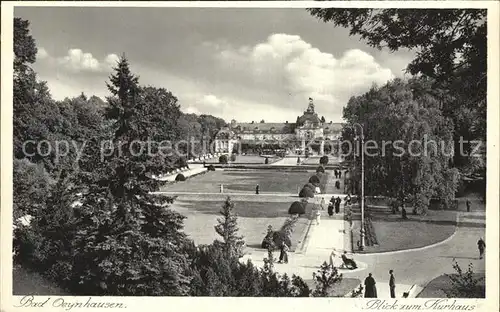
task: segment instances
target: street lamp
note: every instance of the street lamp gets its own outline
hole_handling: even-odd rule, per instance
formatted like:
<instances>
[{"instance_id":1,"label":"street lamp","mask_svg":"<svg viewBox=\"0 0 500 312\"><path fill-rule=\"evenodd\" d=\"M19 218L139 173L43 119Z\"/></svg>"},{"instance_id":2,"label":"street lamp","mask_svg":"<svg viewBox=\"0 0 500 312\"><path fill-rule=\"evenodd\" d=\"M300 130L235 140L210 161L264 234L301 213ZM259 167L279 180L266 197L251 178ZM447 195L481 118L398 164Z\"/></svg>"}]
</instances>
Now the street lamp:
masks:
<instances>
[{"instance_id":1,"label":"street lamp","mask_svg":"<svg viewBox=\"0 0 500 312\"><path fill-rule=\"evenodd\" d=\"M361 144L361 224L360 235L361 241L359 247L360 250L363 251L365 246L365 234L364 213L364 207L365 209L364 200L364 138L363 129L362 125L358 123L354 123L353 126L355 133L356 128L354 126L359 126L361 134L360 136Z\"/></svg>"}]
</instances>

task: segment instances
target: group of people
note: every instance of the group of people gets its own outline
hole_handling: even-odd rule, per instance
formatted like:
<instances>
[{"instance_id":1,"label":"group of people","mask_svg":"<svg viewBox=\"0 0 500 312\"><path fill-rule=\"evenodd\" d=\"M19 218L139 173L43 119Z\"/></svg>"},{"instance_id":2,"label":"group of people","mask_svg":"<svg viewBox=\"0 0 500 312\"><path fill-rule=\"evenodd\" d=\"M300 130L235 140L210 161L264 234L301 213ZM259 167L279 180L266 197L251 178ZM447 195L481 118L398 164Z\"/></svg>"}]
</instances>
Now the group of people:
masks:
<instances>
[{"instance_id":1,"label":"group of people","mask_svg":"<svg viewBox=\"0 0 500 312\"><path fill-rule=\"evenodd\" d=\"M335 177L338 179L340 179L342 177L342 173L341 170L339 170L335 169L334 172Z\"/></svg>"},{"instance_id":2,"label":"group of people","mask_svg":"<svg viewBox=\"0 0 500 312\"><path fill-rule=\"evenodd\" d=\"M330 217L333 216L333 213L338 214L340 211L340 207L341 201L340 197L334 198L336 197L332 196L328 205L328 214Z\"/></svg>"},{"instance_id":3,"label":"group of people","mask_svg":"<svg viewBox=\"0 0 500 312\"><path fill-rule=\"evenodd\" d=\"M364 282L364 291L365 289L364 296L366 298L377 298L377 293L376 282L372 275L372 273L369 273ZM393 270L389 270L389 284L390 294L391 298L396 298L395 291L395 279Z\"/></svg>"}]
</instances>

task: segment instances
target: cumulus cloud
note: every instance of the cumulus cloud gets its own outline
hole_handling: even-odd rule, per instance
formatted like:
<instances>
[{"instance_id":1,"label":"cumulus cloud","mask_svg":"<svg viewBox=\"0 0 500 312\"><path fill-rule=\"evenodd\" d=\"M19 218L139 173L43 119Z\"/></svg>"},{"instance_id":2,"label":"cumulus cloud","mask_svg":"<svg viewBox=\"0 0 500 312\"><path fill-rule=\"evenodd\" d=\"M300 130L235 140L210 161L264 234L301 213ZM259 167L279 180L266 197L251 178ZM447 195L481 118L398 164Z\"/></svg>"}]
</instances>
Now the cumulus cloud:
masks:
<instances>
[{"instance_id":1,"label":"cumulus cloud","mask_svg":"<svg viewBox=\"0 0 500 312\"><path fill-rule=\"evenodd\" d=\"M37 53L36 58L42 60L40 59L44 59L49 56L48 55L47 51L42 47L41 47L36 50L38 50Z\"/></svg>"},{"instance_id":2,"label":"cumulus cloud","mask_svg":"<svg viewBox=\"0 0 500 312\"><path fill-rule=\"evenodd\" d=\"M382 67L370 54L358 49L348 50L338 57L314 47L299 36L284 34L273 34L267 38L267 41L251 46L236 47L222 44L204 45L214 49L215 57L226 70L241 73L250 83L273 89L277 92L287 92L294 97L305 99L312 96L319 107L325 111L337 111L341 107L345 105L350 96L356 95L369 89L374 83L381 84L395 77L390 69Z\"/></svg>"},{"instance_id":3,"label":"cumulus cloud","mask_svg":"<svg viewBox=\"0 0 500 312\"><path fill-rule=\"evenodd\" d=\"M103 60L99 60L90 53L77 48L68 50L66 55L62 57L56 57L51 55L42 47L38 49L37 58L40 60L48 61L50 65L62 67L71 72L109 72L111 68L115 66L119 58L116 54L108 54Z\"/></svg>"}]
</instances>

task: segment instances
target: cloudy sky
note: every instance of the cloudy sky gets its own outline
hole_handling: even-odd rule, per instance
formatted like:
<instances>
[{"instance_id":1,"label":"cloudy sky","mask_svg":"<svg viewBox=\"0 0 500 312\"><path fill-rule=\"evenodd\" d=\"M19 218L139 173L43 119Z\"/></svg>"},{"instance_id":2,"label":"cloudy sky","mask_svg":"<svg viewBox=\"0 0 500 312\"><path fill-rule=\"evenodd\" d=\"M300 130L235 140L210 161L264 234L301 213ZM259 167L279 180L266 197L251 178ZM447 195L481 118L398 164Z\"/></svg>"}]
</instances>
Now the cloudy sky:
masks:
<instances>
[{"instance_id":1,"label":"cloudy sky","mask_svg":"<svg viewBox=\"0 0 500 312\"><path fill-rule=\"evenodd\" d=\"M249 121L263 119L270 122L294 121L307 107L308 97L313 97L319 115L335 122L341 122L342 108L350 97L368 90L373 83L382 84L391 78L404 76L404 69L414 55L407 51L394 53L369 47L357 37L349 37L348 31L317 20L302 9L121 8L34 8L15 8L15 16L31 21L31 30L39 49L38 58L34 67L41 79L47 81L54 98L59 99L84 93L103 97L107 95L105 83L119 55L125 53L130 62L132 71L140 76L140 84L166 88L178 97L183 112L208 113L228 120Z\"/></svg>"}]
</instances>

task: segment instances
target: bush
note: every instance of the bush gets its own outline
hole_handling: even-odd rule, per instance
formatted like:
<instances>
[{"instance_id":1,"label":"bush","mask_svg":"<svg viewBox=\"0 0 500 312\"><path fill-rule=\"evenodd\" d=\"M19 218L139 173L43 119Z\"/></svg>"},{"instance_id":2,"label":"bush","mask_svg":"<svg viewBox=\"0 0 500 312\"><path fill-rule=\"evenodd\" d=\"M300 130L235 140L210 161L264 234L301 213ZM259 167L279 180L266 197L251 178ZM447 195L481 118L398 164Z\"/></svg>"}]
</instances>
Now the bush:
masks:
<instances>
[{"instance_id":1,"label":"bush","mask_svg":"<svg viewBox=\"0 0 500 312\"><path fill-rule=\"evenodd\" d=\"M269 159L267 156L265 159L265 164L269 164Z\"/></svg>"},{"instance_id":2,"label":"bush","mask_svg":"<svg viewBox=\"0 0 500 312\"><path fill-rule=\"evenodd\" d=\"M221 155L219 158L219 163L222 164L228 164L228 160L227 155Z\"/></svg>"},{"instance_id":3,"label":"bush","mask_svg":"<svg viewBox=\"0 0 500 312\"><path fill-rule=\"evenodd\" d=\"M303 188L308 188L312 191L314 192L316 188L316 187L315 185L311 183L306 183L308 184L305 184Z\"/></svg>"},{"instance_id":4,"label":"bush","mask_svg":"<svg viewBox=\"0 0 500 312\"><path fill-rule=\"evenodd\" d=\"M314 185L315 187L320 185L320 180L318 176L316 175L314 175L310 177L309 182L310 183Z\"/></svg>"},{"instance_id":5,"label":"bush","mask_svg":"<svg viewBox=\"0 0 500 312\"><path fill-rule=\"evenodd\" d=\"M175 179L175 181L185 181L186 179L184 175L180 173L180 174L177 175Z\"/></svg>"},{"instance_id":6,"label":"bush","mask_svg":"<svg viewBox=\"0 0 500 312\"><path fill-rule=\"evenodd\" d=\"M319 166L316 170L317 173L324 173L325 171L324 167L323 166Z\"/></svg>"},{"instance_id":7,"label":"bush","mask_svg":"<svg viewBox=\"0 0 500 312\"><path fill-rule=\"evenodd\" d=\"M314 190L313 190L308 187L304 187L299 193L299 197L302 198L314 198Z\"/></svg>"},{"instance_id":8,"label":"bush","mask_svg":"<svg viewBox=\"0 0 500 312\"><path fill-rule=\"evenodd\" d=\"M327 165L329 161L329 160L328 156L324 155L326 156L322 156L319 161L320 164L323 165Z\"/></svg>"},{"instance_id":9,"label":"bush","mask_svg":"<svg viewBox=\"0 0 500 312\"><path fill-rule=\"evenodd\" d=\"M233 154L230 156L230 159L232 162L236 161L236 157L237 158L235 154Z\"/></svg>"},{"instance_id":10,"label":"bush","mask_svg":"<svg viewBox=\"0 0 500 312\"><path fill-rule=\"evenodd\" d=\"M276 248L280 249L279 248L283 242L289 247L291 247L291 240L286 234L279 231L272 231L265 236L261 244L261 248L266 249L268 249L269 245L269 238L271 238L273 245L274 243L273 249Z\"/></svg>"},{"instance_id":11,"label":"bush","mask_svg":"<svg viewBox=\"0 0 500 312\"><path fill-rule=\"evenodd\" d=\"M209 171L215 171L215 168L212 164L208 166L207 169Z\"/></svg>"},{"instance_id":12,"label":"bush","mask_svg":"<svg viewBox=\"0 0 500 312\"><path fill-rule=\"evenodd\" d=\"M295 201L294 204L293 202L289 208L288 213L293 215L294 214L298 214L300 215L305 214L306 210L305 204L299 201Z\"/></svg>"}]
</instances>

